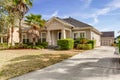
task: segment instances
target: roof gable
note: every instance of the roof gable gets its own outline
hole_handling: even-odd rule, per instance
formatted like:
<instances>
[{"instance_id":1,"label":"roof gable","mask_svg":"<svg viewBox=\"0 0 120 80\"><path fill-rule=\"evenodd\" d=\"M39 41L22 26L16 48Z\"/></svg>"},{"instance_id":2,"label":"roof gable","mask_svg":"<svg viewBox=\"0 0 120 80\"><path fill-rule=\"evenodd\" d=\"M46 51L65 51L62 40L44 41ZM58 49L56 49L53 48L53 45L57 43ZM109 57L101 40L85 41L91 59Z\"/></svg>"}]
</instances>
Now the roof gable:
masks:
<instances>
[{"instance_id":1,"label":"roof gable","mask_svg":"<svg viewBox=\"0 0 120 80\"><path fill-rule=\"evenodd\" d=\"M55 21L53 20L59 21L57 22L64 24L62 25L66 25L70 27L74 27L74 26L70 24L65 22L61 19L57 17L55 17L51 18L51 19L47 21L46 25L47 27L50 23L51 25L51 22Z\"/></svg>"}]
</instances>

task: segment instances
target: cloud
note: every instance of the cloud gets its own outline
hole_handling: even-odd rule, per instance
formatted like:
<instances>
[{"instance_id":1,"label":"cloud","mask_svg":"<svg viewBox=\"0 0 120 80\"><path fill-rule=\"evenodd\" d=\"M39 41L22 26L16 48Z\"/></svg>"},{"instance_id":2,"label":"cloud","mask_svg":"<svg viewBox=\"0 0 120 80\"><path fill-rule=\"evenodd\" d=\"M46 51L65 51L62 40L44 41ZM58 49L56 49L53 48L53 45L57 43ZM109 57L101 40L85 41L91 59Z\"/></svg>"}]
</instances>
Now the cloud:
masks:
<instances>
[{"instance_id":1,"label":"cloud","mask_svg":"<svg viewBox=\"0 0 120 80\"><path fill-rule=\"evenodd\" d=\"M107 6L115 9L119 9L120 7L120 0L114 0L107 5Z\"/></svg>"},{"instance_id":2,"label":"cloud","mask_svg":"<svg viewBox=\"0 0 120 80\"><path fill-rule=\"evenodd\" d=\"M95 24L99 22L99 21L98 17L104 15L108 14L110 12L115 10L120 9L120 0L113 0L113 1L107 4L106 7L103 8L98 10L94 13L93 13L91 17L93 17L94 21L93 23Z\"/></svg>"},{"instance_id":3,"label":"cloud","mask_svg":"<svg viewBox=\"0 0 120 80\"><path fill-rule=\"evenodd\" d=\"M83 4L83 6L79 6L83 8L88 8L91 4L93 0L80 0Z\"/></svg>"},{"instance_id":4,"label":"cloud","mask_svg":"<svg viewBox=\"0 0 120 80\"><path fill-rule=\"evenodd\" d=\"M58 11L55 11L52 15L51 13L51 17L56 16L58 16Z\"/></svg>"},{"instance_id":5,"label":"cloud","mask_svg":"<svg viewBox=\"0 0 120 80\"><path fill-rule=\"evenodd\" d=\"M94 21L90 24L94 25L98 23L99 23L99 16L108 15L115 15L113 14L108 14L111 12L115 10L120 9L120 0L113 0L107 4L106 4L104 8L98 9L94 8L90 8L90 6L93 0L81 0L79 1L83 2L84 5L80 7L85 7L82 9L86 8L88 9L85 9L85 13L84 10L82 12L78 11L79 12L74 12L62 15L58 13L60 12L57 10L55 11L51 14L44 15L43 13L43 17L46 19L52 18L50 17L57 16L63 18L70 17L68 16L79 18L77 17L84 19L92 18L93 20ZM89 10L90 11L86 13L86 10Z\"/></svg>"},{"instance_id":6,"label":"cloud","mask_svg":"<svg viewBox=\"0 0 120 80\"><path fill-rule=\"evenodd\" d=\"M86 8L90 6L93 0L83 0L85 1L85 5L84 5Z\"/></svg>"},{"instance_id":7,"label":"cloud","mask_svg":"<svg viewBox=\"0 0 120 80\"><path fill-rule=\"evenodd\" d=\"M45 14L47 15L43 14L43 18L48 19L54 16L58 16L58 12L60 11L57 10L55 11L51 14Z\"/></svg>"}]
</instances>

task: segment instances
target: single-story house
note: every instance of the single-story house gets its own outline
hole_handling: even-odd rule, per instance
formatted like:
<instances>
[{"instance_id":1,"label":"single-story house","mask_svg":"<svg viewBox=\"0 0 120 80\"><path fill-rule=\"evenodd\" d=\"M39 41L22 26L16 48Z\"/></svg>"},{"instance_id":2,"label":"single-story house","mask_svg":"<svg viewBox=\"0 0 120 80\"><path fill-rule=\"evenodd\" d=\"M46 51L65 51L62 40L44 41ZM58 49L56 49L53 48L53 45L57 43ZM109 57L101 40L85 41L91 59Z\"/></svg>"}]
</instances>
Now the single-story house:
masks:
<instances>
[{"instance_id":1,"label":"single-story house","mask_svg":"<svg viewBox=\"0 0 120 80\"><path fill-rule=\"evenodd\" d=\"M106 32L102 32L101 39L101 46L111 46L114 42L114 31L108 31Z\"/></svg>"},{"instance_id":2,"label":"single-story house","mask_svg":"<svg viewBox=\"0 0 120 80\"><path fill-rule=\"evenodd\" d=\"M58 17L52 17L51 19L46 22L45 27L42 27L39 32L39 36L37 40L36 41L36 42L40 41L38 42L44 42L46 41L50 45L56 46L57 44L57 40L59 39L74 38L72 39L81 38L86 38L90 40L96 40L96 46L110 46L113 42L114 44L114 31L101 32L93 27L93 26L90 25L82 22L73 18L70 18L72 17L62 19ZM30 27L29 26L21 25L25 27L22 28L22 38L23 42L32 42L33 39L32 39L31 35L28 34L28 32L30 29ZM17 28L15 28L13 34L13 39L14 43L18 43L19 41L19 29ZM2 43L7 42L7 34L0 34L0 42ZM9 38L9 42L11 41L10 39L12 38Z\"/></svg>"},{"instance_id":3,"label":"single-story house","mask_svg":"<svg viewBox=\"0 0 120 80\"><path fill-rule=\"evenodd\" d=\"M72 18L71 17L62 19L57 17L52 17L51 19L46 22L45 27L41 28L40 30L40 34L38 40L36 40L36 42L38 41L42 42L46 41L50 45L56 46L57 44L57 40L59 39L74 38L72 39L81 38L86 38L92 40L96 40L96 46L100 46L101 44L101 35L102 33L98 30L96 29L92 26L85 23L84 23ZM24 28L23 31L22 35L23 37L24 42L27 42L29 39L30 43L32 41L31 36L28 36L27 31L30 29L28 28Z\"/></svg>"}]
</instances>

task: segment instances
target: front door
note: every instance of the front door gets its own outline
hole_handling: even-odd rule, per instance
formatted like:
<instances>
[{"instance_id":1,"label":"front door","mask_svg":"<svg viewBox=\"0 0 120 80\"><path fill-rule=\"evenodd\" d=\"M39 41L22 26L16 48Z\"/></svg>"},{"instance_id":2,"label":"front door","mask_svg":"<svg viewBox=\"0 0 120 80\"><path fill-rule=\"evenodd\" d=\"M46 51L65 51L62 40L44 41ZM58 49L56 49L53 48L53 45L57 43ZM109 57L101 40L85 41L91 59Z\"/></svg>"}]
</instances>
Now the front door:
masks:
<instances>
[{"instance_id":1,"label":"front door","mask_svg":"<svg viewBox=\"0 0 120 80\"><path fill-rule=\"evenodd\" d=\"M61 32L58 32L58 36L57 34L58 39L61 39Z\"/></svg>"}]
</instances>

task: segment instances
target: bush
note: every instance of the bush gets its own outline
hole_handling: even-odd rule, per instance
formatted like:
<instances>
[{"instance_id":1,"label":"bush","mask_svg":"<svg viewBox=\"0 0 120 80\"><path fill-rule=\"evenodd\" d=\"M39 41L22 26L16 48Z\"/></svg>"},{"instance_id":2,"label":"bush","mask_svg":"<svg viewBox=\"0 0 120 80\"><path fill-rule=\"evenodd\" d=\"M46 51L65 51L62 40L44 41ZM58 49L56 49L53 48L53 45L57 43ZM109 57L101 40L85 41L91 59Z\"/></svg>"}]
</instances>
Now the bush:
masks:
<instances>
[{"instance_id":1,"label":"bush","mask_svg":"<svg viewBox=\"0 0 120 80\"><path fill-rule=\"evenodd\" d=\"M15 46L10 46L9 49L27 49L28 45L26 44L15 44Z\"/></svg>"},{"instance_id":2,"label":"bush","mask_svg":"<svg viewBox=\"0 0 120 80\"><path fill-rule=\"evenodd\" d=\"M77 38L74 43L74 48L77 48L77 45L80 44L87 44L88 40L89 39L83 38Z\"/></svg>"},{"instance_id":3,"label":"bush","mask_svg":"<svg viewBox=\"0 0 120 80\"><path fill-rule=\"evenodd\" d=\"M116 47L118 45L115 43L113 43L110 45Z\"/></svg>"},{"instance_id":4,"label":"bush","mask_svg":"<svg viewBox=\"0 0 120 80\"><path fill-rule=\"evenodd\" d=\"M6 43L0 43L0 49L4 49L8 48L8 44Z\"/></svg>"},{"instance_id":5,"label":"bush","mask_svg":"<svg viewBox=\"0 0 120 80\"><path fill-rule=\"evenodd\" d=\"M57 45L61 48L59 49L66 50L73 49L74 45L74 40L72 39L61 39L57 41Z\"/></svg>"},{"instance_id":6,"label":"bush","mask_svg":"<svg viewBox=\"0 0 120 80\"><path fill-rule=\"evenodd\" d=\"M88 39L84 38L77 38L75 41L75 43L82 44L86 44L88 41Z\"/></svg>"},{"instance_id":7,"label":"bush","mask_svg":"<svg viewBox=\"0 0 120 80\"><path fill-rule=\"evenodd\" d=\"M44 42L40 43L36 43L36 46L38 46L42 48L47 48L48 46L48 42Z\"/></svg>"},{"instance_id":8,"label":"bush","mask_svg":"<svg viewBox=\"0 0 120 80\"><path fill-rule=\"evenodd\" d=\"M96 44L96 41L94 40L89 40L87 43L92 45L92 49L94 49Z\"/></svg>"},{"instance_id":9,"label":"bush","mask_svg":"<svg viewBox=\"0 0 120 80\"><path fill-rule=\"evenodd\" d=\"M77 49L89 50L92 49L92 44L78 44L77 47Z\"/></svg>"},{"instance_id":10,"label":"bush","mask_svg":"<svg viewBox=\"0 0 120 80\"><path fill-rule=\"evenodd\" d=\"M48 42L44 42L40 43L40 46L43 46L43 48L47 48L48 46Z\"/></svg>"},{"instance_id":11,"label":"bush","mask_svg":"<svg viewBox=\"0 0 120 80\"><path fill-rule=\"evenodd\" d=\"M120 52L120 39L118 44L119 50L119 54Z\"/></svg>"}]
</instances>

